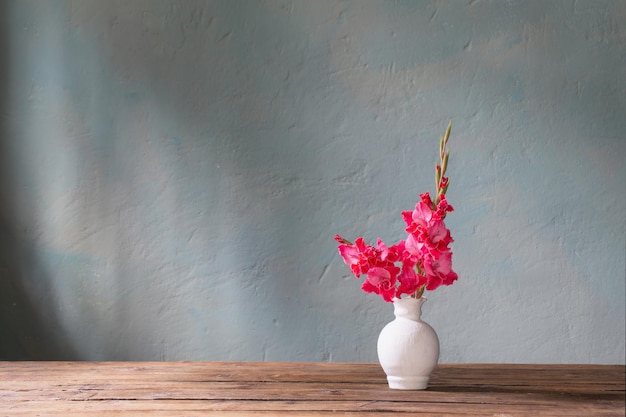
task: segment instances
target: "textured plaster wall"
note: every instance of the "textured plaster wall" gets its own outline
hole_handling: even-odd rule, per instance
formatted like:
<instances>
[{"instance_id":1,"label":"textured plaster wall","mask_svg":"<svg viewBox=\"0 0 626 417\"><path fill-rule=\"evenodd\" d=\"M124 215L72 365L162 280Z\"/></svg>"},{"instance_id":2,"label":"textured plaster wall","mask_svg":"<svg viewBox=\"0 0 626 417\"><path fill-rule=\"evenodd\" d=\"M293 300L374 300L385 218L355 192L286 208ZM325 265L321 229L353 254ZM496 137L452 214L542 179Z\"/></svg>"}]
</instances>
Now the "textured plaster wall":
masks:
<instances>
[{"instance_id":1,"label":"textured plaster wall","mask_svg":"<svg viewBox=\"0 0 626 417\"><path fill-rule=\"evenodd\" d=\"M419 193L432 190L438 137L452 118L449 200L457 210L449 216L458 283L427 294L424 317L440 334L443 362L565 362L624 363L626 254L626 3L622 1L307 1L7 0L0 2L0 359L374 361L377 333L392 317L391 305L363 292L336 252L333 234L394 242L404 237L401 210L412 209Z\"/></svg>"}]
</instances>

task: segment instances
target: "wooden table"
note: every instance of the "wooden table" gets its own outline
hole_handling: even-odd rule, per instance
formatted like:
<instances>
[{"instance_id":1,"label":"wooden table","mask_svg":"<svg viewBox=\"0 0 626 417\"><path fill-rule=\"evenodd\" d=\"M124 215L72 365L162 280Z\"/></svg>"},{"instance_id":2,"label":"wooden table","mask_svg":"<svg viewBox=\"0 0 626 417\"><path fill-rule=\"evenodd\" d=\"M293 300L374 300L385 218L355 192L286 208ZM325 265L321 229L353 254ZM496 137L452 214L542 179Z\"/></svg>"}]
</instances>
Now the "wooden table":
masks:
<instances>
[{"instance_id":1,"label":"wooden table","mask_svg":"<svg viewBox=\"0 0 626 417\"><path fill-rule=\"evenodd\" d=\"M401 391L388 389L384 375L378 364L300 363L247 363L159 362L0 362L0 416L226 416L420 416L577 416L592 417L625 415L625 367L621 365L505 365L456 364L440 365L433 374L429 388L424 391Z\"/></svg>"}]
</instances>

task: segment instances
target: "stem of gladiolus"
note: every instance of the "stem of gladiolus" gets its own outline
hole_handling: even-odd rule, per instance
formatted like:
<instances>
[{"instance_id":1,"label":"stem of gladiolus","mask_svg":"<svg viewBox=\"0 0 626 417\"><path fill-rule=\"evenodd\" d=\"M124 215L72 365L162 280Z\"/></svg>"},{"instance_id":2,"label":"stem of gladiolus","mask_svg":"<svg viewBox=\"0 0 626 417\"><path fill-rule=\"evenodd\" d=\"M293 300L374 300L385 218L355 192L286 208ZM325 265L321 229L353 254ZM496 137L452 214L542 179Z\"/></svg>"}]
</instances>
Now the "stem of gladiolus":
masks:
<instances>
[{"instance_id":1,"label":"stem of gladiolus","mask_svg":"<svg viewBox=\"0 0 626 417\"><path fill-rule=\"evenodd\" d=\"M449 184L445 184L443 188L442 188L441 184L446 173L449 156L449 151L446 151L446 146L450 136L451 130L452 121L450 121L446 130L445 136L443 137L440 136L440 163L436 167L436 192L434 204L435 209L440 201L442 194L443 196L446 192Z\"/></svg>"},{"instance_id":2,"label":"stem of gladiolus","mask_svg":"<svg viewBox=\"0 0 626 417\"><path fill-rule=\"evenodd\" d=\"M423 294L425 289L425 285L423 285L415 291L411 296L413 298L420 299ZM423 273L422 269L419 264L416 264L415 267L416 271L418 275L423 275Z\"/></svg>"},{"instance_id":3,"label":"stem of gladiolus","mask_svg":"<svg viewBox=\"0 0 626 417\"><path fill-rule=\"evenodd\" d=\"M425 289L425 285L423 285L413 294L413 298L414 298L418 299L422 297L423 294Z\"/></svg>"},{"instance_id":4,"label":"stem of gladiolus","mask_svg":"<svg viewBox=\"0 0 626 417\"><path fill-rule=\"evenodd\" d=\"M434 205L433 209L436 208L436 204L438 203L439 197L440 184L442 176L442 173L441 168L438 164L436 167L436 193Z\"/></svg>"}]
</instances>

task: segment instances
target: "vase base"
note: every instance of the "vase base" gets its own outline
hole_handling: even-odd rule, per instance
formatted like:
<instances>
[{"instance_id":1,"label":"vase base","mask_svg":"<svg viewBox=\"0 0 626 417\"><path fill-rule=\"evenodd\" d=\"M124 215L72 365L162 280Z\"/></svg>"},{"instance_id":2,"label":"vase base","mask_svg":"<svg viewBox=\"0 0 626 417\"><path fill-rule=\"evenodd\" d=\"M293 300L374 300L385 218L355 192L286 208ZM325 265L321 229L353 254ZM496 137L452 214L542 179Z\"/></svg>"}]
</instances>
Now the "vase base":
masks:
<instances>
[{"instance_id":1,"label":"vase base","mask_svg":"<svg viewBox=\"0 0 626 417\"><path fill-rule=\"evenodd\" d=\"M411 377L391 376L387 376L388 384L390 389L407 390L423 390L427 388L429 380L429 376L423 377Z\"/></svg>"}]
</instances>

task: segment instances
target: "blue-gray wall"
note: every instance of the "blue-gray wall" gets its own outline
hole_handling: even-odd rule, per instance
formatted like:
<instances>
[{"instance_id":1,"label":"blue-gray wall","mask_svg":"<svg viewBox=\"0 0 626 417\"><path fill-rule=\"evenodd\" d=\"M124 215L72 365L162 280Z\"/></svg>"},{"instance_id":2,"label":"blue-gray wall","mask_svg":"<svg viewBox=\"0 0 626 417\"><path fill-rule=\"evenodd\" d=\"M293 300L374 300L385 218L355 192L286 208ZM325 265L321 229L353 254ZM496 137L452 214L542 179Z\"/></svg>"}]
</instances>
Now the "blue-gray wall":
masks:
<instances>
[{"instance_id":1,"label":"blue-gray wall","mask_svg":"<svg viewBox=\"0 0 626 417\"><path fill-rule=\"evenodd\" d=\"M400 211L413 208L419 193L432 190L438 137L452 118L449 200L457 210L449 216L458 283L427 294L424 317L440 334L443 362L565 362L624 363L626 254L626 3L622 1L309 1L5 0L0 3L0 359L374 361L377 333L392 317L392 308L376 296L365 294L337 254L333 236L381 238L390 243L405 237Z\"/></svg>"}]
</instances>

